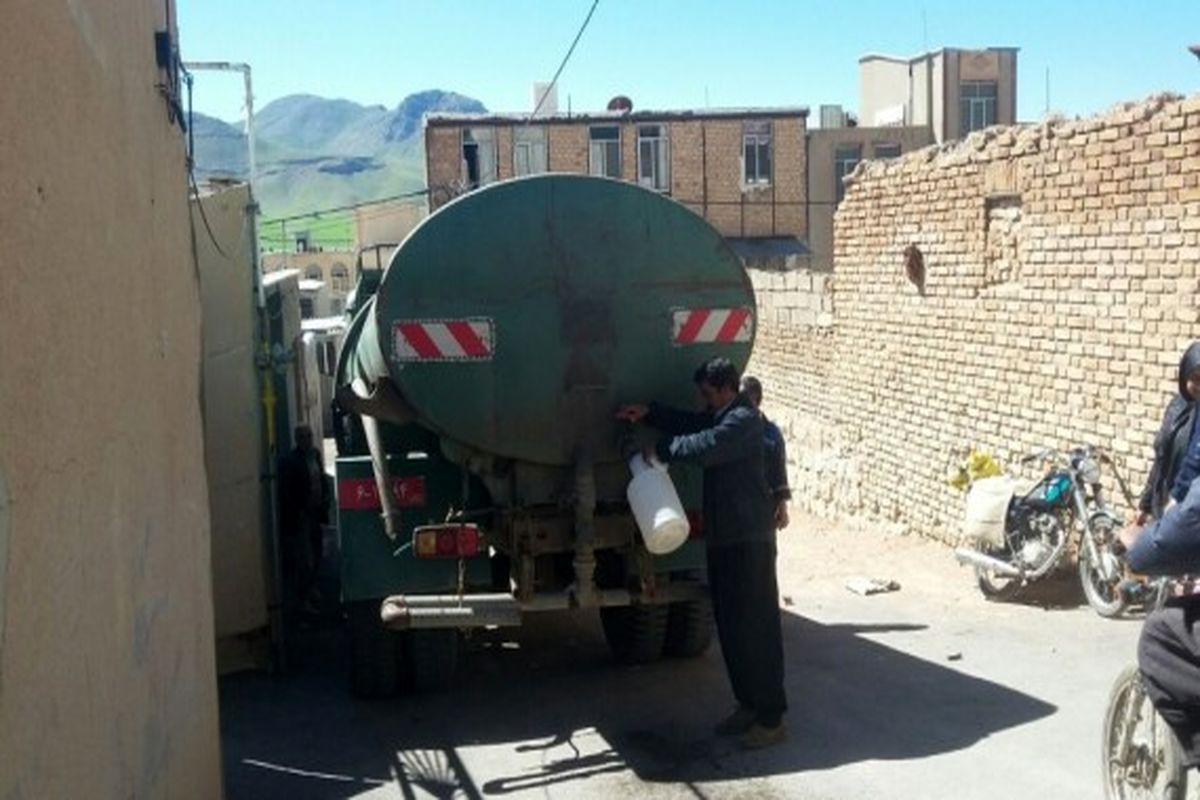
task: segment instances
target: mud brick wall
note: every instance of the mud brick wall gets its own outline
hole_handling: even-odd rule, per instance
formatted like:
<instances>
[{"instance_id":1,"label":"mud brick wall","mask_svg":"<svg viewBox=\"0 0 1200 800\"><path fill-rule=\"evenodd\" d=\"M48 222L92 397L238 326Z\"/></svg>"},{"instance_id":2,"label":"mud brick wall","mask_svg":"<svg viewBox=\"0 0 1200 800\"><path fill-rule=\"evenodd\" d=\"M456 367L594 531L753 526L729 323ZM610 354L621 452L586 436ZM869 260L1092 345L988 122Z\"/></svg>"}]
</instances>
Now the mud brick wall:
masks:
<instances>
[{"instance_id":1,"label":"mud brick wall","mask_svg":"<svg viewBox=\"0 0 1200 800\"><path fill-rule=\"evenodd\" d=\"M947 470L968 446L986 447L1008 463L1037 447L1095 443L1112 449L1135 494L1145 477L1153 434L1174 386L1179 353L1200 331L1200 98L1158 97L1085 120L989 129L956 144L927 148L890 162L865 162L852 177L835 221L835 270L829 290L833 319L787 303L811 299L784 284L794 280L814 292L811 275L754 274L760 302L758 339L752 368L766 383L766 408L789 433L791 469L799 507L820 513L862 515L948 541L956 539L963 498L944 483ZM904 251L912 245L924 257L924 286L914 284L905 267ZM1115 500L1121 496L1110 474L1107 484Z\"/></svg>"}]
</instances>

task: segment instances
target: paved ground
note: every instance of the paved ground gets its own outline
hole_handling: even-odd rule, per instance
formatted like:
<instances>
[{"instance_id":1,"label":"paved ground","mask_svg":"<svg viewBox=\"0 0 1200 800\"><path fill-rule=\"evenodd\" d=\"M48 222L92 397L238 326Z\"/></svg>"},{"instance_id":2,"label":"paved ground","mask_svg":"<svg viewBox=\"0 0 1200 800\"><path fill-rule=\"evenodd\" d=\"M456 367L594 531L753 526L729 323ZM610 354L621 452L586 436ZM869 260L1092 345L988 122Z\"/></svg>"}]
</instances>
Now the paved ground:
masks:
<instances>
[{"instance_id":1,"label":"paved ground","mask_svg":"<svg viewBox=\"0 0 1200 800\"><path fill-rule=\"evenodd\" d=\"M790 798L834 800L1045 797L1066 800L1100 799L1100 725L1110 681L1133 657L1139 622L1102 620L1087 609L1070 578L1042 595L1038 604L1000 605L984 602L944 546L802 519L781 537L780 571L791 712L789 742L771 751L745 755L707 732L730 703L718 652L699 660L625 669L610 664L597 622L590 615L538 617L522 630L473 638L459 685L453 693L368 704L348 698L338 630L314 632L306 672L282 680L249 673L223 679L221 705L227 795L232 798L458 798L509 797ZM897 579L901 591L864 598L845 591L845 579L857 575Z\"/></svg>"}]
</instances>

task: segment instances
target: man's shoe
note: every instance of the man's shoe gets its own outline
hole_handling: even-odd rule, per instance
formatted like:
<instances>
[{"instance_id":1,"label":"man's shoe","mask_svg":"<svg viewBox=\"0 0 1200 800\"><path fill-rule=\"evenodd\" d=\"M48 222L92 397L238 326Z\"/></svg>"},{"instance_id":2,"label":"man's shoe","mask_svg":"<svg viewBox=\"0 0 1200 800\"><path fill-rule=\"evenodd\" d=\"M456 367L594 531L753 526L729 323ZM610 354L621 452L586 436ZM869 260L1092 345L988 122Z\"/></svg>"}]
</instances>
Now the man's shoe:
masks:
<instances>
[{"instance_id":1,"label":"man's shoe","mask_svg":"<svg viewBox=\"0 0 1200 800\"><path fill-rule=\"evenodd\" d=\"M715 732L718 736L737 736L745 734L755 725L756 713L749 709L739 706L732 714L716 725Z\"/></svg>"},{"instance_id":2,"label":"man's shoe","mask_svg":"<svg viewBox=\"0 0 1200 800\"><path fill-rule=\"evenodd\" d=\"M746 750L757 750L767 748L781 743L787 739L787 728L781 723L773 727L765 727L755 722L742 736L740 742L742 748Z\"/></svg>"}]
</instances>

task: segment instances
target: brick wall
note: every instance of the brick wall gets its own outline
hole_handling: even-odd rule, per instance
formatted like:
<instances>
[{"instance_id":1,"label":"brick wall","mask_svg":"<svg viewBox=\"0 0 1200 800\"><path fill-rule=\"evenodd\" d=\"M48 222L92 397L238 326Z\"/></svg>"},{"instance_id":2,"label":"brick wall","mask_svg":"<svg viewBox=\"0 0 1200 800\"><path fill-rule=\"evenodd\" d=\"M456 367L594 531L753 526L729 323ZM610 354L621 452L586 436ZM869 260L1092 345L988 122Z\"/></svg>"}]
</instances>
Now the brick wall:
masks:
<instances>
[{"instance_id":1,"label":"brick wall","mask_svg":"<svg viewBox=\"0 0 1200 800\"><path fill-rule=\"evenodd\" d=\"M946 471L966 445L984 446L1008 462L1037 447L1095 443L1111 448L1136 493L1145 477L1151 439L1174 385L1179 353L1200 331L1200 99L1157 98L1088 120L988 130L943 148L927 148L892 162L864 163L854 175L836 217L832 327L806 313L780 312L779 296L798 298L776 282L793 278L765 273L754 276L760 292L759 330L752 369L765 381L767 410L789 433L797 504L820 513L863 514L946 540L955 539L963 499L943 482ZM926 274L923 292L907 278L902 252L911 244L921 249ZM1120 495L1110 475L1107 484L1114 499Z\"/></svg>"},{"instance_id":2,"label":"brick wall","mask_svg":"<svg viewBox=\"0 0 1200 800\"><path fill-rule=\"evenodd\" d=\"M549 171L560 172L588 173L588 155L589 127L585 125L548 125L547 129L548 133L548 151Z\"/></svg>"},{"instance_id":3,"label":"brick wall","mask_svg":"<svg viewBox=\"0 0 1200 800\"><path fill-rule=\"evenodd\" d=\"M743 186L743 119L739 117L624 121L601 119L546 122L549 172L588 173L589 129L594 125L619 125L622 180L637 182L637 124L657 124L667 126L670 152L671 195L705 217L726 237L808 236L806 209L806 123L802 115L772 117L772 184L753 189ZM428 171L432 210L453 198L462 188L461 127L441 124L426 127ZM512 124L503 121L496 125L498 178L512 178ZM455 187L449 193L439 187Z\"/></svg>"},{"instance_id":4,"label":"brick wall","mask_svg":"<svg viewBox=\"0 0 1200 800\"><path fill-rule=\"evenodd\" d=\"M461 146L461 129L457 127L426 127L425 132L426 164L426 178L430 193L430 206L431 210L449 201L459 192L463 181Z\"/></svg>"}]
</instances>

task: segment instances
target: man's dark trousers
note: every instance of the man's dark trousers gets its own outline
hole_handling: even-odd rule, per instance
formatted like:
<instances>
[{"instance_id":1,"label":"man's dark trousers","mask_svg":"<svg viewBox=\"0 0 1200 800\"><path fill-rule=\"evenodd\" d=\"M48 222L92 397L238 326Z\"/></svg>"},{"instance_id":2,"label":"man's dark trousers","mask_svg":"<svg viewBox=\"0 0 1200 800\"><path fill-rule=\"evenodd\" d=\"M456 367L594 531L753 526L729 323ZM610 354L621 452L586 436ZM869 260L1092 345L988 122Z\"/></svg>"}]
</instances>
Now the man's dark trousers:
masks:
<instances>
[{"instance_id":1,"label":"man's dark trousers","mask_svg":"<svg viewBox=\"0 0 1200 800\"><path fill-rule=\"evenodd\" d=\"M772 728L779 725L787 706L783 684L784 678L782 637L775 562L777 545L772 540L745 542L708 547L708 571L710 588L720 644L735 697L740 706L755 711L757 724Z\"/></svg>"},{"instance_id":2,"label":"man's dark trousers","mask_svg":"<svg viewBox=\"0 0 1200 800\"><path fill-rule=\"evenodd\" d=\"M1138 660L1147 693L1158 712L1173 730L1183 750L1183 765L1190 768L1200 766L1200 597L1192 596L1169 601L1163 609L1154 612L1147 617L1139 643Z\"/></svg>"}]
</instances>

